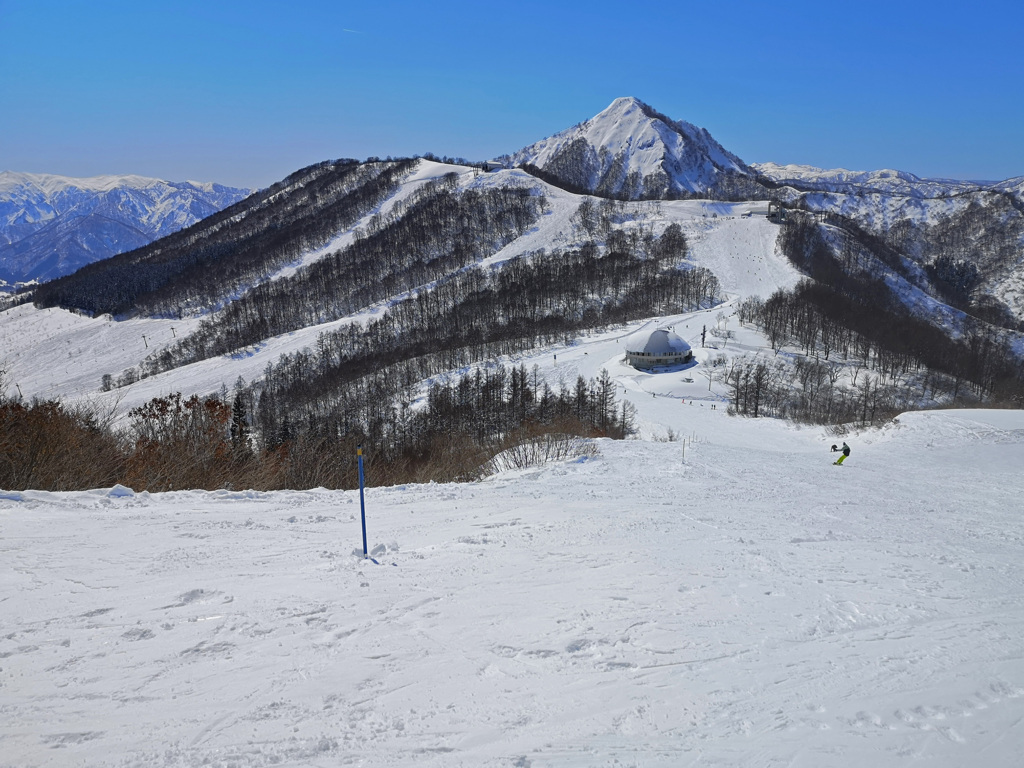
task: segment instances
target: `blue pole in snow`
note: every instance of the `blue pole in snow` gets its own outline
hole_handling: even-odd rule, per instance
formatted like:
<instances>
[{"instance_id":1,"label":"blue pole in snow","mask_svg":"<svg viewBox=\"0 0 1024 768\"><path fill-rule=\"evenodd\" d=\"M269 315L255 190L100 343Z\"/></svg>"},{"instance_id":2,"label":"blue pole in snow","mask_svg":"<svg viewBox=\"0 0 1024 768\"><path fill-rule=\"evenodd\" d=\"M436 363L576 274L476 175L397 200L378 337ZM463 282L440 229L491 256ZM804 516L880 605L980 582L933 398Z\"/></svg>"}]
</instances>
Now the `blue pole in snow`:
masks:
<instances>
[{"instance_id":1,"label":"blue pole in snow","mask_svg":"<svg viewBox=\"0 0 1024 768\"><path fill-rule=\"evenodd\" d=\"M360 498L364 560L368 556L365 511L364 494L364 479L363 460L362 447L360 444L357 449Z\"/></svg>"}]
</instances>

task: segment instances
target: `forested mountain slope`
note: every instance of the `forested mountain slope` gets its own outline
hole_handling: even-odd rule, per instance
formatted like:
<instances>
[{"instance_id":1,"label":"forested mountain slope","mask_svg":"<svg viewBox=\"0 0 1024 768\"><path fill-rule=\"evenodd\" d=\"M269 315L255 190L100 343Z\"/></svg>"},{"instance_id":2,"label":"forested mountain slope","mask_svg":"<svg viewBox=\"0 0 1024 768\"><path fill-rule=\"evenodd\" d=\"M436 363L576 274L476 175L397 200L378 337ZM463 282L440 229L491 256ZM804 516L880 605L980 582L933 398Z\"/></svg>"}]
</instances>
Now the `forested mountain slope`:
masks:
<instances>
[{"instance_id":1,"label":"forested mountain slope","mask_svg":"<svg viewBox=\"0 0 1024 768\"><path fill-rule=\"evenodd\" d=\"M788 207L832 215L873 236L883 248L893 249L906 259L908 266L928 276L924 289L995 324L1018 329L1024 322L1024 185L1016 178L998 184L922 178L899 171L857 172L819 169L803 166L760 164L756 169L780 186L771 195Z\"/></svg>"},{"instance_id":2,"label":"forested mountain slope","mask_svg":"<svg viewBox=\"0 0 1024 768\"><path fill-rule=\"evenodd\" d=\"M188 228L145 247L83 268L74 274L39 287L33 300L40 306L62 306L96 314L139 314L179 316L206 311L269 275L308 251L324 244L340 230L350 226L395 189L402 177L412 169L413 161L359 163L350 159L317 164L293 174L284 180Z\"/></svg>"}]
</instances>

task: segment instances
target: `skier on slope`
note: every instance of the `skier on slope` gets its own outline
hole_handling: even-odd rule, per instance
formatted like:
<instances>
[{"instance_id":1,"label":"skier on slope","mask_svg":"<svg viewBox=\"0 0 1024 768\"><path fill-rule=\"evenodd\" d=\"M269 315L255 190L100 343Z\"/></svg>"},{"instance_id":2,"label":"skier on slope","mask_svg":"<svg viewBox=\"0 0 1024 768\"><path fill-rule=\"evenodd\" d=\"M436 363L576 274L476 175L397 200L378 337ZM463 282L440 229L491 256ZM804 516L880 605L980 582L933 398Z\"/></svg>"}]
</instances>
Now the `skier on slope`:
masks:
<instances>
[{"instance_id":1,"label":"skier on slope","mask_svg":"<svg viewBox=\"0 0 1024 768\"><path fill-rule=\"evenodd\" d=\"M834 462L835 465L842 465L844 460L850 455L850 448L844 440L841 448L842 454L837 461Z\"/></svg>"}]
</instances>

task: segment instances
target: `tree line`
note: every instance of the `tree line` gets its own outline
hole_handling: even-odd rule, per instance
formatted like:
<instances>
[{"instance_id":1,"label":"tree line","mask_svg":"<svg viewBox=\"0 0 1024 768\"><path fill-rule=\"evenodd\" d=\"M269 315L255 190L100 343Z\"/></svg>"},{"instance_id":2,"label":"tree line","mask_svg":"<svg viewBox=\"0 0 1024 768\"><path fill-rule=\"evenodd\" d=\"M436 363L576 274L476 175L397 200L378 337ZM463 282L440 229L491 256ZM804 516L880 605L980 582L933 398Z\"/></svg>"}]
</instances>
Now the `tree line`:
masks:
<instances>
[{"instance_id":1,"label":"tree line","mask_svg":"<svg viewBox=\"0 0 1024 768\"><path fill-rule=\"evenodd\" d=\"M688 244L677 224L656 237L649 231L609 231L604 246L589 242L576 250L530 253L485 269L476 264L419 287L366 325L350 324L320 336L311 348L279 357L256 382L237 381L233 391L206 398L163 397L129 413L130 429L117 433L88 413L67 409L59 404L5 402L4 454L13 457L7 466L24 466L25 435L46 434L57 423L67 434L53 442L73 447L87 438L105 441L102 463L65 457L62 478L45 480L42 470L9 477L13 487L122 484L151 490L190 487L352 487L354 446L362 443L378 482L464 479L478 475L498 454L524 455L523 446L563 446L561 435L622 437L633 429L630 405L617 403L609 375L549 385L537 372L491 366L490 361L547 344L570 341L582 331L655 314L673 314L718 303L718 282L709 271L682 265ZM450 179L393 213L398 222L427 201L445 203L425 210L467 224L485 215L457 209ZM497 197L489 217L506 217L509 236L533 219L510 210ZM374 259L374 237L402 229L373 222L359 241ZM433 240L412 226L413 243L386 240L388 248L415 250L416 242L456 242L440 234ZM543 201L512 195L513 206L541 206ZM19 429L28 419L39 423L32 429ZM87 481L78 472L93 469Z\"/></svg>"},{"instance_id":2,"label":"tree line","mask_svg":"<svg viewBox=\"0 0 1024 768\"><path fill-rule=\"evenodd\" d=\"M959 210L927 223L917 222L905 219L893 225L885 234L886 241L923 263L935 290L944 300L981 320L1011 329L1024 330L1020 320L1014 317L1005 305L984 290L987 280L993 277L1003 278L1019 264L1024 236L1024 204L1010 193L985 192L972 194L967 205Z\"/></svg>"},{"instance_id":3,"label":"tree line","mask_svg":"<svg viewBox=\"0 0 1024 768\"><path fill-rule=\"evenodd\" d=\"M628 403L619 407L608 371L590 382L578 377L574 387L555 390L534 370L490 366L430 384L424 402L414 409L406 399L399 407L381 398L380 383L390 390L396 383L375 375L348 389L342 398L359 402L356 410L307 411L302 422L274 421L276 414L267 405L270 390L265 390L255 414L247 407L253 392L241 384L233 393L205 397L173 395L157 398L129 412L127 426L119 429L87 407L68 407L56 401L23 402L0 395L0 487L10 490L34 489L64 491L124 485L136 490L161 491L184 489L250 488L259 490L357 487L356 445L364 447L369 485L435 481L462 481L480 478L499 466L510 466L510 458L494 463L507 452L513 462L532 461L544 456L568 457L592 453L592 447L579 437L624 437L633 430L633 412Z\"/></svg>"},{"instance_id":4,"label":"tree line","mask_svg":"<svg viewBox=\"0 0 1024 768\"><path fill-rule=\"evenodd\" d=\"M434 290L404 301L365 327L351 324L331 333L322 333L313 347L280 357L253 387L252 398L262 430L273 434L280 424L300 425L335 412L349 430L361 421L376 419L380 408L387 412L410 398L408 392L423 380L500 357L524 352L539 346L569 341L582 330L635 319L651 312L649 297L630 291L618 303L589 301L569 305L576 313L568 315L559 296L539 290L543 284L553 285L553 275L576 276L575 282L561 281L563 290L580 282L572 263L554 255L516 262L514 275L504 270L495 278L478 269L459 275L458 282L477 287L459 300L456 287L446 284L452 291ZM656 289L664 289L657 312L676 313L710 303L709 290L718 286L712 275L693 270L672 272L648 283L657 301ZM370 411L370 417L353 416L363 407ZM501 286L517 287L516 291L502 291ZM555 315L547 312L553 307L560 309Z\"/></svg>"},{"instance_id":5,"label":"tree line","mask_svg":"<svg viewBox=\"0 0 1024 768\"><path fill-rule=\"evenodd\" d=\"M488 392L501 391L480 367L497 358L572 339L582 331L660 313L677 313L718 302L718 281L705 269L679 269L661 242L680 245L681 232L671 231L655 242L649 252L607 252L593 245L576 251L532 254L507 262L493 270L470 268L406 298L366 325L350 324L320 336L312 347L282 356L266 368L257 382L236 384L244 417L267 450L296 439L318 443L327 433L331 438L360 439L395 453L410 435L409 419L422 382L448 377L450 371L474 368L475 399L465 396L470 383L463 381L448 395L431 386L429 413L441 419L416 427L428 435L460 428L459 424L496 425L489 434L512 434L523 424L575 418L607 434L628 431L629 413L621 414L609 403L609 381L605 378L596 385L599 406L588 405L589 383L577 381L573 390L560 389L555 393L532 375L528 387L522 372L507 374L509 393L505 416L489 417ZM466 409L461 417L451 410L451 397L460 392L455 401Z\"/></svg>"},{"instance_id":6,"label":"tree line","mask_svg":"<svg viewBox=\"0 0 1024 768\"><path fill-rule=\"evenodd\" d=\"M375 215L351 245L328 255L293 275L258 285L204 321L189 337L143 362L138 375L142 376L241 349L275 335L335 320L421 285L428 285L483 259L523 233L540 215L546 200L523 189L505 188L458 192L453 174L425 187L385 215Z\"/></svg>"},{"instance_id":7,"label":"tree line","mask_svg":"<svg viewBox=\"0 0 1024 768\"><path fill-rule=\"evenodd\" d=\"M410 293L367 324L352 323L320 336L313 348L288 356L286 368L302 372L295 386L317 392L403 360L423 360L420 379L451 369L569 339L581 331L657 314L675 314L719 302L719 283L712 273L702 268L685 268L680 264L688 249L679 225L671 225L660 237L612 235L605 249L591 242L576 250L529 253L487 269L473 265ZM144 369L124 371L116 381L110 376L105 387L130 383L142 376L219 353L236 351L241 341L253 343L269 336L270 321L263 313L253 311L251 326L241 328L252 335L241 337L236 326L212 319L177 345L147 359ZM300 293L291 299L292 312L323 311L322 305L301 300ZM280 332L299 325L282 325ZM224 314L236 317L231 307Z\"/></svg>"},{"instance_id":8,"label":"tree line","mask_svg":"<svg viewBox=\"0 0 1024 768\"><path fill-rule=\"evenodd\" d=\"M236 381L234 398L222 392L221 401L231 400L232 420L261 457L302 455L305 459L289 465L288 483L306 482L296 472L321 465L320 452L334 456L332 445L365 444L389 466L427 467L435 454L453 467L457 462L443 450L446 444L473 445L476 458L511 436L566 431L595 430L597 434L619 436L631 430L630 409L614 404L614 389L606 374L596 382L560 382L557 389L520 369L491 371L488 362L545 345L570 341L585 330L658 314L674 314L718 303L718 282L707 269L680 267L688 245L677 225L656 238L646 233L609 238L615 249L590 243L576 250L530 253L490 268L471 267L417 290L366 324L353 323L321 334L309 348L281 356L254 382ZM474 373L449 386L450 372L469 369ZM424 381L432 382L426 392L427 408L417 407ZM465 431L470 437L453 441L451 435ZM459 473L470 471L463 461Z\"/></svg>"}]
</instances>

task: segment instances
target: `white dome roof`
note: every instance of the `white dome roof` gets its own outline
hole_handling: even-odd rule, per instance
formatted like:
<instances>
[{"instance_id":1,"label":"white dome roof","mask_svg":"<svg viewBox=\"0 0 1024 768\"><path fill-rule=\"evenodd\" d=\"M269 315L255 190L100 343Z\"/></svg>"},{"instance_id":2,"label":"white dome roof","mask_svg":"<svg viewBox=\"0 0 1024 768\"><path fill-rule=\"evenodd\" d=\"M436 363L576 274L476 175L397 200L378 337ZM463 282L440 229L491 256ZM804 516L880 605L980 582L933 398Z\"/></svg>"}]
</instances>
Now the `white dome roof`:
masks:
<instances>
[{"instance_id":1,"label":"white dome roof","mask_svg":"<svg viewBox=\"0 0 1024 768\"><path fill-rule=\"evenodd\" d=\"M686 355L692 348L671 329L660 328L650 333L640 332L632 335L627 341L626 347L627 351L633 353L640 352L656 356Z\"/></svg>"}]
</instances>

